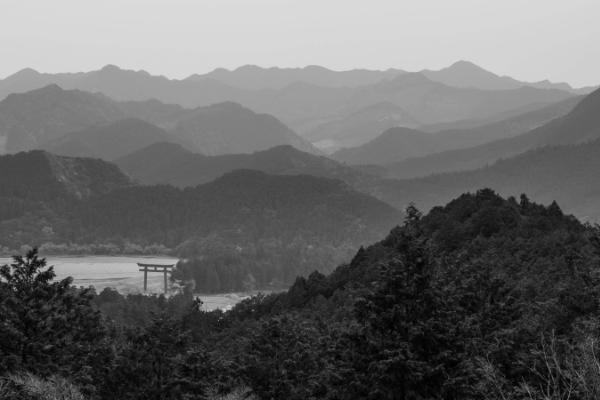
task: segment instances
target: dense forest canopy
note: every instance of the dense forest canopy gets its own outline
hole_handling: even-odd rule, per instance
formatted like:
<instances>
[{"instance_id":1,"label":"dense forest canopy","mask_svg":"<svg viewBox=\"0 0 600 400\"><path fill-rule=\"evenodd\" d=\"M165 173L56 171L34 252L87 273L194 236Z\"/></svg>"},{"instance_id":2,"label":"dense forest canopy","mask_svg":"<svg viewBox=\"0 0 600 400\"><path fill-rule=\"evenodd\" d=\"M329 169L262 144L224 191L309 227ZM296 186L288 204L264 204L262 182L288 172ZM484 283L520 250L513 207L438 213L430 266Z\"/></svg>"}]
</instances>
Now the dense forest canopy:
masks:
<instances>
[{"instance_id":1,"label":"dense forest canopy","mask_svg":"<svg viewBox=\"0 0 600 400\"><path fill-rule=\"evenodd\" d=\"M62 157L38 151L0 157L0 240L0 251L5 254L36 245L46 254L163 254L175 255L190 260L180 264L181 277L198 281L197 290L204 292L240 291L259 289L282 289L291 284L297 275L305 275L316 269L324 273L330 272L335 266L348 260L356 247L374 241L401 220L401 213L387 204L352 189L341 181L306 175L269 175L259 171L245 170L232 171L210 183L181 189L166 185L148 186L136 185L114 165L97 159ZM289 148L292 154L305 154Z\"/></svg>"},{"instance_id":2,"label":"dense forest canopy","mask_svg":"<svg viewBox=\"0 0 600 400\"><path fill-rule=\"evenodd\" d=\"M600 229L564 214L555 202L546 207L532 202L526 197L503 199L489 189L463 195L423 216L412 204L406 211L405 221L380 242L359 249L350 263L340 266L327 276L317 272L297 279L287 292L247 299L228 312L202 312L187 289L170 298L133 295L125 297L107 288L100 294L73 287L70 280L53 281L53 272L34 251L0 269L0 309L7 318L0 328L0 368L4 377L0 389L5 396L28 387L69 388L88 399L157 399L208 398L218 393L246 393L256 398L391 399L597 399L600 376L597 369L599 310Z\"/></svg>"}]
</instances>

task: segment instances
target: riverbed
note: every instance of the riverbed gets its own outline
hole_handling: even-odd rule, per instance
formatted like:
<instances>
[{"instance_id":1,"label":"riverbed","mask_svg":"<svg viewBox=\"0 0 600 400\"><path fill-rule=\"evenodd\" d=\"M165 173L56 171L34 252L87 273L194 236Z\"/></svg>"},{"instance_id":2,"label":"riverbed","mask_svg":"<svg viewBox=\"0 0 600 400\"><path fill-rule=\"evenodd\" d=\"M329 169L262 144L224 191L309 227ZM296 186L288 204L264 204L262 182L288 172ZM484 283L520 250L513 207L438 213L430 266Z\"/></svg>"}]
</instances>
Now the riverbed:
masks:
<instances>
[{"instance_id":1,"label":"riverbed","mask_svg":"<svg viewBox=\"0 0 600 400\"><path fill-rule=\"evenodd\" d=\"M169 257L127 256L49 256L47 259L48 265L52 265L56 274L56 279L63 279L69 276L73 277L75 286L94 287L98 293L107 287L113 288L123 294L143 293L143 286L144 274L138 270L137 263L158 264L163 265L176 264L178 259ZM198 295L203 302L203 309L208 310L221 309L226 310L245 298L249 297L252 293L225 293L221 294ZM162 273L148 273L148 284L147 293L162 293L164 288L164 277ZM11 263L11 258L0 258L0 265Z\"/></svg>"}]
</instances>

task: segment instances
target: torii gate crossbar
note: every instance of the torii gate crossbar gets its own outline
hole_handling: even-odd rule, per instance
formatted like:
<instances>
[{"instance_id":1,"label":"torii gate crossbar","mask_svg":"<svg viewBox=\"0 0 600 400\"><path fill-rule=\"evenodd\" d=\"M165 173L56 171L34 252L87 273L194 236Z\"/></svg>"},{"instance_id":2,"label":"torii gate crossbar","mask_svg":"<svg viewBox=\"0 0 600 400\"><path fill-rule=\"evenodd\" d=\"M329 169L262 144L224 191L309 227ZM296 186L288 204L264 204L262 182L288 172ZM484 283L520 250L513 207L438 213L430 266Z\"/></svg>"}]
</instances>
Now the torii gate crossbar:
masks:
<instances>
[{"instance_id":1,"label":"torii gate crossbar","mask_svg":"<svg viewBox=\"0 0 600 400\"><path fill-rule=\"evenodd\" d=\"M160 272L164 273L164 293L167 294L167 272L172 270L174 268L174 264L165 265L163 264L154 264L136 263L140 267L139 271L144 271L144 292L148 291L147 290L147 276L148 272Z\"/></svg>"}]
</instances>

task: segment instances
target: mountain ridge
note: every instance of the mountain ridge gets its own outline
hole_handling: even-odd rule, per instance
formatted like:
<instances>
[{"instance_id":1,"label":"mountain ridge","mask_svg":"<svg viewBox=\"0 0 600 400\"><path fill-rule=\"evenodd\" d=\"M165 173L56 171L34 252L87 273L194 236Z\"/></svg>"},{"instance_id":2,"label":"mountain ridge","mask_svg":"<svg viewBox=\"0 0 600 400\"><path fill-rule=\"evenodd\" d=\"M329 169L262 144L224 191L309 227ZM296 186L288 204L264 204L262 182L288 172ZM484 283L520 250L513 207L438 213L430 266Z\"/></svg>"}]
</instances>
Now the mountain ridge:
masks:
<instances>
[{"instance_id":1,"label":"mountain ridge","mask_svg":"<svg viewBox=\"0 0 600 400\"><path fill-rule=\"evenodd\" d=\"M225 101L234 101L259 112L272 114L300 134L308 131L318 124L336 120L371 104L389 100L402 108L423 124L428 124L491 115L530 104L556 101L574 94L570 92L536 89L525 91L520 89L488 91L452 87L433 81L418 73L404 73L367 85L352 87L323 87L304 82L295 82L279 89L264 88L252 90L232 86L214 79L188 80L176 80L141 72L120 69L113 66L101 70L78 74L41 74L32 82L20 86L26 90L43 84L56 83L67 89L77 89L103 93L118 101L143 101L154 98L166 103L176 103L188 108L204 106ZM0 81L0 97L10 92L21 91L13 81ZM413 80L412 85L406 85L407 80ZM448 104L456 105L448 109Z\"/></svg>"},{"instance_id":2,"label":"mountain ridge","mask_svg":"<svg viewBox=\"0 0 600 400\"><path fill-rule=\"evenodd\" d=\"M165 104L155 100L139 102L117 102L103 95L77 90L64 90L54 83L43 88L20 94L12 94L0 103L0 135L3 146L0 152L12 152L47 147L69 155L96 156L112 159L134 150L134 143L129 143L129 147L119 150L118 135L123 134L122 140L139 141L138 149L148 144L147 139L155 142L168 140L189 144L198 151L207 153L248 152L265 149L280 144L291 144L307 151L318 153L316 149L276 118L267 114L255 112L234 102L218 103L192 109L186 109L177 105ZM146 124L138 120L137 127L120 121L132 118L147 119ZM104 146L101 154L96 154L94 146L113 144L113 149ZM165 132L159 127L147 125L148 121L164 127ZM69 135L68 139L59 139Z\"/></svg>"},{"instance_id":3,"label":"mountain ridge","mask_svg":"<svg viewBox=\"0 0 600 400\"><path fill-rule=\"evenodd\" d=\"M396 180L390 179L385 186L381 198L399 207L412 201L424 210L453 198L461 193L474 191L482 187L488 187L505 196L518 196L522 193L527 193L530 198L537 202L550 203L556 200L565 211L589 222L600 222L600 211L597 206L600 202L600 192L597 188L600 154L600 139L587 143L544 147L531 150L509 158L499 160L490 165L471 170L444 173L410 179Z\"/></svg>"},{"instance_id":4,"label":"mountain ridge","mask_svg":"<svg viewBox=\"0 0 600 400\"><path fill-rule=\"evenodd\" d=\"M418 158L414 158L388 165L391 176L399 178L408 178L436 173L465 170L478 168L502 158L510 157L534 148L549 145L574 144L600 137L600 118L597 111L600 107L600 90L596 90L582 99L570 112L539 127L525 133L512 137L489 142L475 147L447 151Z\"/></svg>"},{"instance_id":5,"label":"mountain ridge","mask_svg":"<svg viewBox=\"0 0 600 400\"><path fill-rule=\"evenodd\" d=\"M382 165L453 150L469 148L475 146L520 135L567 114L583 99L578 96L552 104L549 106L485 125L463 129L452 129L433 132L425 132L418 129L412 130L400 127L387 130L372 140L360 146L338 150L331 156L336 160L350 164L373 164Z\"/></svg>"},{"instance_id":6,"label":"mountain ridge","mask_svg":"<svg viewBox=\"0 0 600 400\"><path fill-rule=\"evenodd\" d=\"M366 184L377 177L342 165L335 161L323 156L303 152L289 145L276 146L269 149L247 154L235 154L215 156L208 156L200 154L195 154L175 144L165 143L157 143L116 160L116 164L133 178L144 184L169 184L181 187L188 187L209 182L229 172L239 169L251 169L277 175L310 175L333 179L341 179L359 191L364 191Z\"/></svg>"}]
</instances>

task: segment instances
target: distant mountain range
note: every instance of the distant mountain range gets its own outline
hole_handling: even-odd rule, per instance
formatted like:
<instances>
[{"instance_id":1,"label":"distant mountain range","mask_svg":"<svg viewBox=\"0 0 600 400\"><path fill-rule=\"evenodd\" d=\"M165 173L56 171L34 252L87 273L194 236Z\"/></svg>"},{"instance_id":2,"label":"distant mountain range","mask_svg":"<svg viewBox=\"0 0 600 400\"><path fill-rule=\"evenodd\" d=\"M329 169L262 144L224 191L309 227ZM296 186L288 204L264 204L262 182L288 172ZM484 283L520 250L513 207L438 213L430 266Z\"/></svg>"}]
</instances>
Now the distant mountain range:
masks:
<instances>
[{"instance_id":1,"label":"distant mountain range","mask_svg":"<svg viewBox=\"0 0 600 400\"><path fill-rule=\"evenodd\" d=\"M309 66L302 68L263 68L253 65L246 65L233 70L221 68L205 74L194 74L186 79L196 81L215 80L233 87L255 90L264 89L280 89L296 82L303 82L318 86L331 87L355 87L369 85L385 80L391 79L408 72L400 69L374 70L359 69L343 71L335 71L319 66ZM516 89L523 86L529 86L544 89L555 89L569 91L579 94L589 93L593 88L588 87L575 89L566 83L555 83L545 80L534 82L523 82L507 76L500 76L484 69L471 62L462 60L440 70L424 70L420 72L431 80L450 86L465 88L475 88L487 90L499 90Z\"/></svg>"},{"instance_id":2,"label":"distant mountain range","mask_svg":"<svg viewBox=\"0 0 600 400\"><path fill-rule=\"evenodd\" d=\"M359 69L344 71L335 71L316 65L299 68L264 68L253 65L246 65L233 70L220 68L205 74L193 74L185 80L195 82L211 80L218 81L230 86L249 90L272 89L281 89L294 83L301 82L324 87L355 87L373 84L386 79L391 79L406 72L398 69L389 69L384 71Z\"/></svg>"},{"instance_id":3,"label":"distant mountain range","mask_svg":"<svg viewBox=\"0 0 600 400\"><path fill-rule=\"evenodd\" d=\"M209 182L229 172L240 169L248 169L261 171L269 174L284 175L309 175L342 180L357 190L368 192L365 188L369 187L376 178L375 176L343 165L326 157L303 152L289 145L274 147L268 150L256 152L249 154L235 154L216 156L207 156L193 153L177 144L169 143L157 143L118 159L114 162L132 178L142 184L168 184L180 187L194 186Z\"/></svg>"},{"instance_id":4,"label":"distant mountain range","mask_svg":"<svg viewBox=\"0 0 600 400\"><path fill-rule=\"evenodd\" d=\"M306 132L303 136L325 152L333 152L341 148L358 146L376 137L383 132L391 128L398 126L416 128L421 124L402 108L390 102L382 102L380 103L375 103L339 119L320 124Z\"/></svg>"},{"instance_id":5,"label":"distant mountain range","mask_svg":"<svg viewBox=\"0 0 600 400\"><path fill-rule=\"evenodd\" d=\"M173 135L192 144L204 154L211 155L246 153L267 149L274 146L289 144L303 151L316 152L315 148L274 117L266 114L258 114L235 103L227 102L196 109L189 112L178 120L172 131Z\"/></svg>"},{"instance_id":6,"label":"distant mountain range","mask_svg":"<svg viewBox=\"0 0 600 400\"><path fill-rule=\"evenodd\" d=\"M437 175L412 179L385 179L377 176L384 173L382 168L352 168L321 157L303 153L289 147L282 147L248 155L220 157L200 157L192 154L184 155L186 151L173 145L157 144L117 161L133 177L186 186L209 180L234 168L253 168L277 174L302 173L339 178L361 191L372 195L400 209L413 201L425 210L434 205L443 203L464 192L489 187L505 195L519 195L527 192L534 200L549 203L555 199L568 212L582 218L596 221L600 220L600 191L597 184L598 165L600 158L600 90L580 99L573 99L547 109L525 114L508 122L487 126L488 131L480 130L480 134L513 136L476 147L443 153L421 158L429 161L444 154L463 154L456 161L482 163L469 171L448 173L444 170L447 166L441 165ZM173 148L173 154L165 158L154 170L144 171L145 160L166 153L165 146ZM557 112L566 114L518 136L511 130L534 125L553 116ZM410 165L411 159L394 165L396 174L407 173L401 166ZM414 170L415 175L426 172L429 164L423 163L420 170ZM446 135L458 137L468 133L457 131ZM415 138L425 133L414 132ZM476 158L469 159L463 155L471 155ZM180 164L175 163L176 159L183 160ZM469 134L476 135L476 129ZM479 153L483 148L489 151Z\"/></svg>"},{"instance_id":7,"label":"distant mountain range","mask_svg":"<svg viewBox=\"0 0 600 400\"><path fill-rule=\"evenodd\" d=\"M0 97L13 93L23 92L42 87L54 82L67 88L79 88L83 90L99 90L100 86L106 86L117 92L119 88L109 84L120 74L131 78L127 90L137 86L140 89L154 87L155 91L161 85L166 89L168 80L172 83L184 81L188 83L220 83L232 88L249 90L280 89L298 82L324 87L356 87L370 85L395 78L408 72L401 69L374 70L360 69L337 71L315 65L299 68L281 68L277 67L265 68L254 65L245 65L233 70L219 68L204 74L194 74L183 80L168 79L162 76L153 76L145 71L124 71L113 65L107 65L99 70L88 72L48 74L38 72L30 68L26 68L0 81ZM500 76L484 69L471 62L462 60L439 70L422 70L421 73L433 81L456 87L495 90L515 89L524 86L529 86L544 89L554 89L570 91L579 94L589 93L594 88L588 87L575 89L566 83L553 83L546 80L535 82L524 82L505 76Z\"/></svg>"},{"instance_id":8,"label":"distant mountain range","mask_svg":"<svg viewBox=\"0 0 600 400\"><path fill-rule=\"evenodd\" d=\"M128 118L105 124L98 125L65 135L57 139L48 142L39 147L52 153L65 156L100 158L106 160L113 160L151 144L161 142L177 142L178 138L169 134L161 128L147 122L133 118Z\"/></svg>"},{"instance_id":9,"label":"distant mountain range","mask_svg":"<svg viewBox=\"0 0 600 400\"><path fill-rule=\"evenodd\" d=\"M566 115L580 102L583 96L579 96L564 100L536 110L528 112L496 122L476 127L459 129L449 129L430 133L404 128L394 128L387 130L372 140L358 147L342 149L333 154L331 158L350 164L387 164L401 161L408 158L420 157L430 154L451 150L471 147L497 140L513 137L531 130L545 124L554 119Z\"/></svg>"},{"instance_id":10,"label":"distant mountain range","mask_svg":"<svg viewBox=\"0 0 600 400\"><path fill-rule=\"evenodd\" d=\"M355 189L376 197L399 209L413 201L425 209L445 202L464 192L490 187L506 195L530 194L535 201L550 202L555 199L567 211L585 219L600 220L600 192L597 188L597 161L600 157L600 90L582 98L573 99L499 123L478 129L432 134L401 128L390 129L389 135L395 139L411 135L415 141L424 135L434 137L440 136L458 140L474 140L479 135L487 138L508 135L506 139L497 140L480 146L436 154L391 165L393 174L400 176L411 172L416 176L427 173L428 169L439 167L438 175L413 179L384 179L384 168L353 168L324 158L300 152L290 147L282 147L248 155L235 155L223 157L204 157L190 154L176 145L157 144L118 160L119 165L133 177L142 181L168 183L185 186L207 181L236 168L253 168L276 174L303 173L342 179ZM455 157L450 159L463 164L472 171L446 173L446 169L455 164L434 164L430 162L445 155ZM387 142L373 153L373 157L386 158L385 149L391 149L390 157L398 155L392 142ZM153 158L160 161L152 169L145 171L144 166ZM421 161L420 168L411 171L405 167L416 161ZM540 124L548 119L552 120L521 134L514 135L520 130ZM564 116L553 119L558 113ZM164 147L171 148L171 155Z\"/></svg>"},{"instance_id":11,"label":"distant mountain range","mask_svg":"<svg viewBox=\"0 0 600 400\"><path fill-rule=\"evenodd\" d=\"M168 79L161 76L153 76L143 71L126 71L110 65L100 70L82 73L42 74L30 69L21 71L0 81L0 98L11 93L24 92L55 83L66 89L76 89L92 92L99 92L118 101L144 101L156 99L162 102L192 108L230 101L236 102L257 112L271 114L300 134L308 134L321 125L343 121L363 109L382 103L389 103L403 110L403 117L398 123L411 126L417 121L425 125L474 118L484 118L535 104L543 105L564 99L575 93L566 85L530 85L525 83L500 90L490 88L496 86L486 83L478 87L463 87L462 80L467 79L470 71L474 74L472 82L480 82L481 70L474 67L466 68L460 63L447 69L436 72L408 73L399 70L377 71L358 70L343 72L336 72L317 67L309 67L302 69L263 69L256 67L244 67L234 71L218 70L203 76L193 76L183 80ZM397 110L382 118L397 119ZM375 129L371 128L363 142L370 140ZM487 72L487 82L496 75ZM497 77L502 83L507 79Z\"/></svg>"},{"instance_id":12,"label":"distant mountain range","mask_svg":"<svg viewBox=\"0 0 600 400\"><path fill-rule=\"evenodd\" d=\"M435 135L412 129L401 127L396 127L387 130L369 142L358 147L339 150L331 156L336 160L350 164L388 164L400 160L421 155L435 153L440 151L442 147L441 141L437 139Z\"/></svg>"},{"instance_id":13,"label":"distant mountain range","mask_svg":"<svg viewBox=\"0 0 600 400\"><path fill-rule=\"evenodd\" d=\"M290 144L303 151L318 152L313 146L271 115L255 113L242 106L229 102L191 109L154 100L116 102L101 94L94 94L78 90L64 90L53 84L21 94L13 94L0 102L0 123L1 151L13 152L37 148L47 148L60 154L107 157L111 159L158 141L156 129L148 129L148 137L141 141L142 130L138 129L139 146L107 154L95 154L90 148L91 143L112 142L108 138L91 140L89 135L100 135L104 131L87 129L129 118L141 119L154 124L176 137L173 141L190 145L193 150L210 155L248 153L279 145ZM432 81L420 74L404 73L390 81L353 89L345 88L325 88L302 84L294 84L283 89L269 100L274 111L302 120L308 115L311 124L328 117L316 115L328 114L331 118L335 108L340 115L349 114L346 118L338 118L332 123L323 122L314 132L313 140L337 143L358 142L374 137L379 129L398 123L415 126L417 122L412 116L419 115L421 119L442 120L494 115L517 108L556 102L571 98L570 94L564 91L526 88L491 91L452 88ZM442 148L426 146L428 152L461 147L450 145ZM84 130L87 139L73 139ZM139 75L143 81L155 79L146 75ZM58 142L59 138L68 134L70 139ZM123 71L125 77L136 73ZM428 153L414 152L412 157ZM119 75L119 69L109 73ZM133 140L131 129L127 134Z\"/></svg>"},{"instance_id":14,"label":"distant mountain range","mask_svg":"<svg viewBox=\"0 0 600 400\"><path fill-rule=\"evenodd\" d=\"M420 71L430 79L450 86L466 88L475 88L489 90L504 90L517 89L524 86L528 86L543 89L555 89L568 91L579 94L587 94L595 88L588 87L577 89L572 88L568 83L553 83L547 80L535 82L523 82L507 76L500 76L484 69L471 62L462 60L455 63L450 66L437 71L427 70Z\"/></svg>"},{"instance_id":15,"label":"distant mountain range","mask_svg":"<svg viewBox=\"0 0 600 400\"><path fill-rule=\"evenodd\" d=\"M466 170L478 168L488 165L502 158L506 158L540 147L582 143L600 138L600 89L585 97L576 107L567 114L530 131L516 136L490 142L478 146L432 154L424 157L407 159L387 166L391 176L398 178L407 178L445 172Z\"/></svg>"},{"instance_id":16,"label":"distant mountain range","mask_svg":"<svg viewBox=\"0 0 600 400\"><path fill-rule=\"evenodd\" d=\"M513 157L501 160L489 166L469 171L438 174L409 180L387 180L387 185L382 185L383 191L380 198L392 200L398 207L413 201L421 210L427 210L443 201L451 199L462 193L475 191L484 187L489 187L506 196L518 196L524 192L534 201L549 203L556 201L564 211L586 221L600 222L600 188L598 184L600 177L600 139L592 142L576 145L552 146L535 149Z\"/></svg>"},{"instance_id":17,"label":"distant mountain range","mask_svg":"<svg viewBox=\"0 0 600 400\"><path fill-rule=\"evenodd\" d=\"M147 246L157 242L173 248L192 237L216 234L234 242L275 240L329 243L335 246L359 243L380 234L399 220L399 210L414 201L423 209L445 202L461 193L489 187L505 195L517 195L525 191L536 201L558 201L565 211L590 220L600 220L600 191L596 182L600 156L600 90L580 99L573 98L478 130L431 134L394 127L389 135L396 138L411 135L417 138L426 135L468 140L509 136L478 146L426 156L415 175L437 167L438 175L412 179L390 179L381 176L384 167L354 168L322 156L307 153L288 145L242 154L208 156L194 153L203 141L189 142L195 138L209 137L221 127L242 134L259 135L260 129L252 126L257 120L264 127L279 123L271 117L265 117L230 103L190 110L155 102L117 103L103 96L76 91L65 91L53 86L33 93L11 96L7 104L24 104L38 112L30 120L0 103L4 123L18 121L22 129L31 129L30 137L41 142L50 131L48 144L63 144L65 149L94 149L95 156L115 159L120 168L100 160L62 157L38 151L0 157L0 235L8 246L36 241L129 241ZM166 130L139 119L118 119L56 139L62 110L68 110L68 122L74 126L89 119L151 115L172 128ZM384 165L397 177L410 171L406 166L418 159L408 159L400 163ZM69 105L73 97L82 103L84 112L77 114L77 108ZM164 137L175 137L186 142L182 144L164 142ZM40 129L43 118L49 118L52 129ZM433 164L434 157L449 157L447 163ZM176 132L191 126L187 132L199 132L197 137ZM461 172L449 172L458 165L472 170ZM521 135L514 133L537 124L542 124ZM116 145L121 137L123 148L116 152ZM88 104L93 108L103 112L89 113ZM381 149L393 147L391 141ZM552 116L565 114L548 122Z\"/></svg>"},{"instance_id":18,"label":"distant mountain range","mask_svg":"<svg viewBox=\"0 0 600 400\"><path fill-rule=\"evenodd\" d=\"M180 106L163 104L157 101L131 102L119 103L103 95L74 90L64 90L56 85L50 85L27 93L10 95L0 103L0 137L4 138L0 152L13 152L41 148L63 155L97 157L111 160L156 142L170 141L183 144L196 151L208 154L243 153L266 149L276 145L289 144L310 152L318 151L274 117L255 113L239 105L230 102L192 109L185 109ZM154 126L151 122L162 126ZM140 118L149 120L144 122Z\"/></svg>"},{"instance_id":19,"label":"distant mountain range","mask_svg":"<svg viewBox=\"0 0 600 400\"><path fill-rule=\"evenodd\" d=\"M489 187L506 196L518 196L522 193L528 194L533 200L548 203L556 200L565 211L585 220L600 222L600 188L598 184L598 173L600 166L600 89L585 97L568 113L526 133L471 148L444 152L393 164L387 166L395 177L408 176L412 179L383 179L386 170L382 167L360 168L381 178L370 181L371 188L378 198L400 209L413 202L425 211L434 206L445 202L463 193ZM413 132L415 137L423 133Z\"/></svg>"},{"instance_id":20,"label":"distant mountain range","mask_svg":"<svg viewBox=\"0 0 600 400\"><path fill-rule=\"evenodd\" d=\"M126 117L124 111L113 101L102 95L92 94L77 90L65 91L56 85L51 85L22 94L12 94L0 102L0 135L6 138L4 150L8 152L15 152L32 149L43 143L56 139L68 133L88 128L88 127L118 120Z\"/></svg>"},{"instance_id":21,"label":"distant mountain range","mask_svg":"<svg viewBox=\"0 0 600 400\"><path fill-rule=\"evenodd\" d=\"M514 79L497 76L470 63L460 62L444 70L414 73L390 69L381 80L373 70L342 74L317 68L264 70L250 66L236 71L220 71L179 81L110 66L91 73L49 75L28 70L0 82L0 89L34 86L53 79L72 89L64 90L57 83L8 96L0 102L0 152L16 153L23 150L44 149L54 154L36 151L3 158L4 171L13 175L0 180L0 195L5 215L14 215L10 227L21 233L16 221L34 212L47 213L44 220L66 238L80 228L107 239L110 227L94 229L89 223L99 216L68 214L75 219L66 222L56 210L73 210L76 203L84 207L141 207L158 214L151 204L133 199L141 193L157 201L164 196L193 214L193 201L209 201L198 185L222 190L215 182L227 182L227 194L244 197L242 190L258 195L253 187L241 183L242 177L265 190L286 190L291 181L310 191L333 190L331 199L346 196L400 209L413 200L425 207L444 202L465 191L489 186L507 195L522 189L541 201L562 200L566 211L585 217L599 218L591 204L597 200L592 171L582 171L585 165L591 165L600 140L600 89L586 96L576 96L569 86L542 83L524 86ZM161 238L171 246L186 235L205 234L175 219L161 222L169 233ZM331 149L346 143L359 144L324 157L308 140ZM353 232L363 225L347 208L343 217L354 222L341 228ZM305 137L301 137L274 115L303 128ZM190 103L199 103L218 97L222 102L186 109ZM263 198L251 198L259 203L264 217L271 208ZM41 189L38 196L25 187L28 179ZM219 235L230 235L236 228L230 222ZM219 209L244 220L237 210ZM260 79L267 85L269 74L278 78L263 88ZM114 161L120 168L91 158ZM138 185L174 185L176 187L143 187ZM150 243L151 237L138 236L134 238ZM310 180L336 180L331 185ZM21 174L16 166L29 161ZM180 104L163 103L170 97ZM170 216L179 215L179 210L169 210ZM351 86L351 79L364 81ZM36 170L45 170L37 179ZM319 81L331 79L329 86Z\"/></svg>"},{"instance_id":22,"label":"distant mountain range","mask_svg":"<svg viewBox=\"0 0 600 400\"><path fill-rule=\"evenodd\" d=\"M538 89L525 86L517 89L503 90L487 90L451 87L431 80L419 73L406 73L390 81L386 81L372 86L357 89L348 103L355 109L378 102L388 101L401 107L423 124L454 121L464 119L483 118L528 106L532 104L547 104L566 99L572 95L567 92L554 89Z\"/></svg>"}]
</instances>

